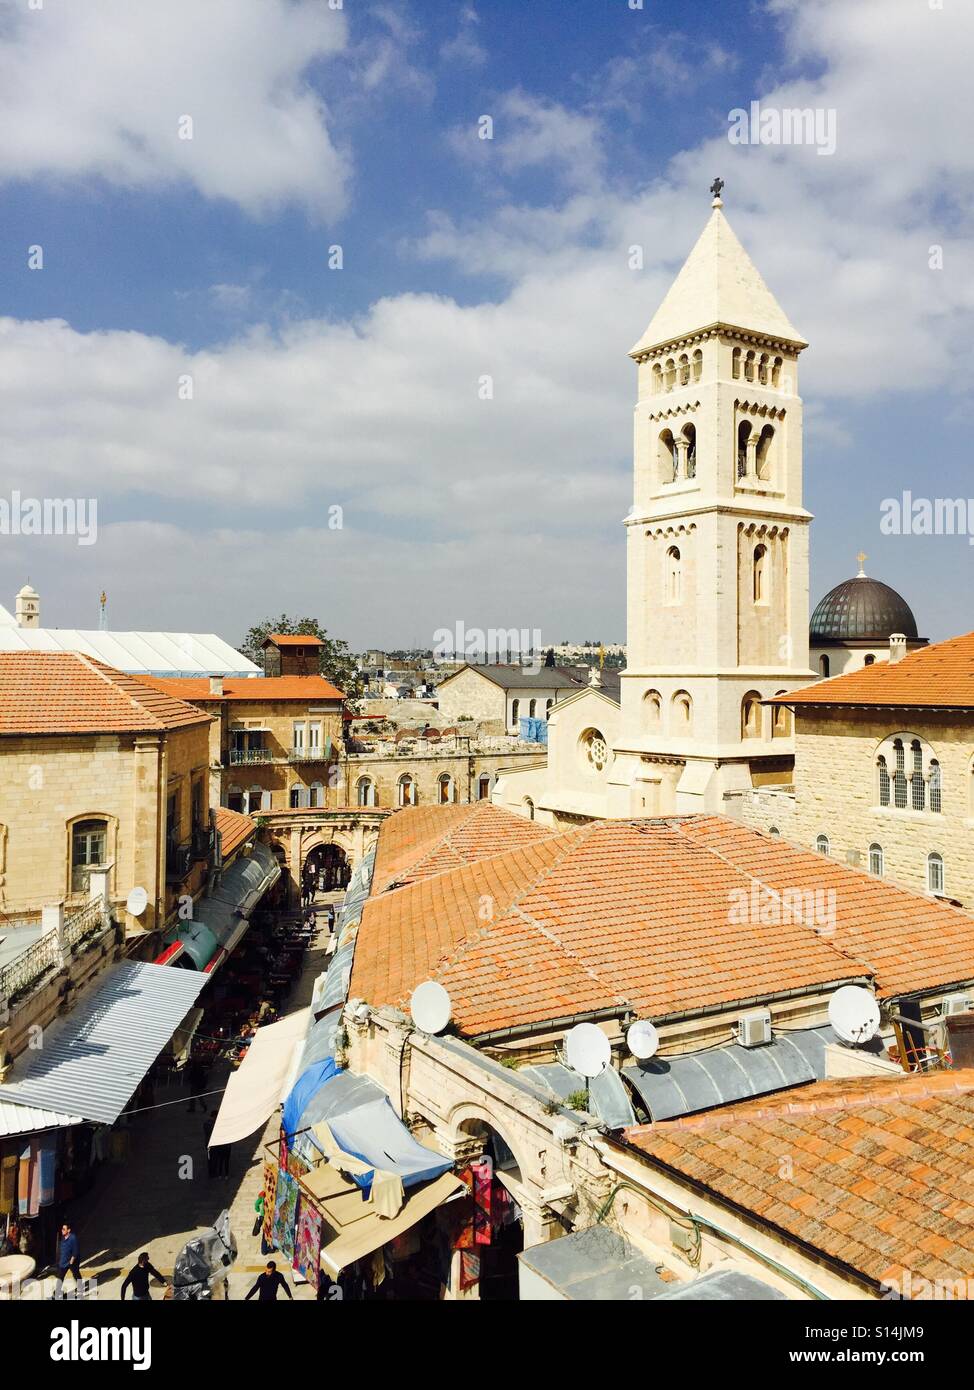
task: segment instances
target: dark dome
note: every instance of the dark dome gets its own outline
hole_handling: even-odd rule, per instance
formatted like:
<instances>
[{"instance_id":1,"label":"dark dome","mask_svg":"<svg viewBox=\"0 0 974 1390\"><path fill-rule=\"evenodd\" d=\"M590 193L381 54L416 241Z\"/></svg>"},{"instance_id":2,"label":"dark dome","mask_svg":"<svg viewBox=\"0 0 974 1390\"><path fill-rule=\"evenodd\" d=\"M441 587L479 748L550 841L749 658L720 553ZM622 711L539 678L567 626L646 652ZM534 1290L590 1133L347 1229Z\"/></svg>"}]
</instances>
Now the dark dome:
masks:
<instances>
[{"instance_id":1,"label":"dark dome","mask_svg":"<svg viewBox=\"0 0 974 1390\"><path fill-rule=\"evenodd\" d=\"M843 582L827 593L814 610L810 624L810 641L814 644L847 641L874 641L885 644L893 633L901 633L911 640L918 637L916 621L908 604L897 592L884 583L861 575Z\"/></svg>"}]
</instances>

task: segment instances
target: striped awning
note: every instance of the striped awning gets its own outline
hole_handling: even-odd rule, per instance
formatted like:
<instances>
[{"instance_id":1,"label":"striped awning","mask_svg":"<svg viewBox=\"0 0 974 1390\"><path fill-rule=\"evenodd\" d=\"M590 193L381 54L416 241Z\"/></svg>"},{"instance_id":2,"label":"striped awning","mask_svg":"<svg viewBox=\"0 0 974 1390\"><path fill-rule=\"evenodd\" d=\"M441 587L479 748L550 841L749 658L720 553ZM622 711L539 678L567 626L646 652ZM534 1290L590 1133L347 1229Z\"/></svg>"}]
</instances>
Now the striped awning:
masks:
<instances>
[{"instance_id":1,"label":"striped awning","mask_svg":"<svg viewBox=\"0 0 974 1390\"><path fill-rule=\"evenodd\" d=\"M117 962L79 1001L72 1011L45 1030L43 1048L23 1052L16 1058L8 1080L0 1086L0 1103L36 1108L110 1125L117 1120L148 1071L194 1003L206 980L199 972L145 963Z\"/></svg>"}]
</instances>

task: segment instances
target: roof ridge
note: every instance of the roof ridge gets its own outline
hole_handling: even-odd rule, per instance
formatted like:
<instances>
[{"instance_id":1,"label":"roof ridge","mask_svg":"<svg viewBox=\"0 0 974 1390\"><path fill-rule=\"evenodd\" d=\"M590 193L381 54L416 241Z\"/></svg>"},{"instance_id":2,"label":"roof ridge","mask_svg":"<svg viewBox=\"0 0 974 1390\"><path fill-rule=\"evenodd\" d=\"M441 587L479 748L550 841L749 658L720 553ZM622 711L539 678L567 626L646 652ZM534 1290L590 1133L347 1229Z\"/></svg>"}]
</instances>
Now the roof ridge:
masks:
<instances>
[{"instance_id":1,"label":"roof ridge","mask_svg":"<svg viewBox=\"0 0 974 1390\"><path fill-rule=\"evenodd\" d=\"M97 658L93 658L81 653L72 653L77 659L85 664L111 688L121 694L138 714L151 720L153 730L159 730L165 727L163 722L155 712L149 709L136 699L134 695L113 676L126 674L115 671Z\"/></svg>"}]
</instances>

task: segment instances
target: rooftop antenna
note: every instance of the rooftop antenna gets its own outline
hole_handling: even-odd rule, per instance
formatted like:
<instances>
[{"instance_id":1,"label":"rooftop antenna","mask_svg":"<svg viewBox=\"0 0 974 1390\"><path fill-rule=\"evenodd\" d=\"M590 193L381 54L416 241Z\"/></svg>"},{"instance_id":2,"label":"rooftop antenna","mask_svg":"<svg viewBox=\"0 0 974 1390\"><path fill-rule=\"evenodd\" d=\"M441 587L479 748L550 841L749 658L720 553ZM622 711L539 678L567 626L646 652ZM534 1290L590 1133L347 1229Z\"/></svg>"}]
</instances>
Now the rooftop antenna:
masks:
<instances>
[{"instance_id":1,"label":"rooftop antenna","mask_svg":"<svg viewBox=\"0 0 974 1390\"><path fill-rule=\"evenodd\" d=\"M880 1024L880 1012L878 1003L871 991L862 987L849 985L839 988L831 997L828 1007L829 1021L838 1038L846 1043L858 1046L868 1042L876 1033Z\"/></svg>"},{"instance_id":2,"label":"rooftop antenna","mask_svg":"<svg viewBox=\"0 0 974 1390\"><path fill-rule=\"evenodd\" d=\"M99 618L99 631L107 631L107 593L103 590L100 595Z\"/></svg>"}]
</instances>

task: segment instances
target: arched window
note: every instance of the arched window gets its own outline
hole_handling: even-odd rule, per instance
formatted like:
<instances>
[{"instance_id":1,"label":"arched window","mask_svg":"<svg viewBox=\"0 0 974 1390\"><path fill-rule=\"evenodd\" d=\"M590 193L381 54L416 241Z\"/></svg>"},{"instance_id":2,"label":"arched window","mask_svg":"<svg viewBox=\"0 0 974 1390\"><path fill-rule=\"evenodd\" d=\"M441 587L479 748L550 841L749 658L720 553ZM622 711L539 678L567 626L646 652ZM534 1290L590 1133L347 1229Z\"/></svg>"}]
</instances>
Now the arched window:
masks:
<instances>
[{"instance_id":1,"label":"arched window","mask_svg":"<svg viewBox=\"0 0 974 1390\"><path fill-rule=\"evenodd\" d=\"M532 698L529 703L528 717L532 718L536 717L537 699Z\"/></svg>"},{"instance_id":2,"label":"arched window","mask_svg":"<svg viewBox=\"0 0 974 1390\"><path fill-rule=\"evenodd\" d=\"M534 822L535 816L535 806L533 800L527 796L522 803L529 819Z\"/></svg>"},{"instance_id":3,"label":"arched window","mask_svg":"<svg viewBox=\"0 0 974 1390\"><path fill-rule=\"evenodd\" d=\"M792 712L785 704L772 706L772 738L790 737L792 731ZM786 691L778 691L777 695L785 695Z\"/></svg>"},{"instance_id":4,"label":"arched window","mask_svg":"<svg viewBox=\"0 0 974 1390\"><path fill-rule=\"evenodd\" d=\"M700 381L702 376L703 358L703 354L701 348L694 351L692 360L693 380L695 383Z\"/></svg>"},{"instance_id":5,"label":"arched window","mask_svg":"<svg viewBox=\"0 0 974 1390\"><path fill-rule=\"evenodd\" d=\"M908 785L905 770L905 750L901 739L896 739L893 744L895 763L893 778L894 804L897 809L906 809L907 803Z\"/></svg>"},{"instance_id":6,"label":"arched window","mask_svg":"<svg viewBox=\"0 0 974 1390\"><path fill-rule=\"evenodd\" d=\"M868 653L865 657L864 663L866 666L870 666L875 663L876 659L874 653Z\"/></svg>"},{"instance_id":7,"label":"arched window","mask_svg":"<svg viewBox=\"0 0 974 1390\"><path fill-rule=\"evenodd\" d=\"M742 702L741 728L742 732L742 738L757 738L761 736L761 706L759 693L753 691L746 694Z\"/></svg>"},{"instance_id":8,"label":"arched window","mask_svg":"<svg viewBox=\"0 0 974 1390\"><path fill-rule=\"evenodd\" d=\"M357 804L361 807L368 807L377 805L376 785L370 777L360 777L357 783Z\"/></svg>"},{"instance_id":9,"label":"arched window","mask_svg":"<svg viewBox=\"0 0 974 1390\"><path fill-rule=\"evenodd\" d=\"M696 475L697 460L696 455L696 432L694 424L687 424L683 431L683 436L686 442L686 479L694 479Z\"/></svg>"},{"instance_id":10,"label":"arched window","mask_svg":"<svg viewBox=\"0 0 974 1390\"><path fill-rule=\"evenodd\" d=\"M768 602L768 584L767 547L763 544L758 544L753 551L752 578L752 589L753 601L759 604Z\"/></svg>"},{"instance_id":11,"label":"arched window","mask_svg":"<svg viewBox=\"0 0 974 1390\"><path fill-rule=\"evenodd\" d=\"M928 855L927 862L927 888L930 893L943 895L945 891L945 867L942 855L937 852L933 852Z\"/></svg>"},{"instance_id":12,"label":"arched window","mask_svg":"<svg viewBox=\"0 0 974 1390\"><path fill-rule=\"evenodd\" d=\"M665 364L664 371L664 377L666 390L670 391L676 383L676 366L673 358L668 358Z\"/></svg>"},{"instance_id":13,"label":"arched window","mask_svg":"<svg viewBox=\"0 0 974 1390\"><path fill-rule=\"evenodd\" d=\"M911 744L912 774L910 779L911 785L911 806L914 811L924 811L926 804L926 786L923 773L923 752L919 740L914 740Z\"/></svg>"},{"instance_id":14,"label":"arched window","mask_svg":"<svg viewBox=\"0 0 974 1390\"><path fill-rule=\"evenodd\" d=\"M547 719L550 715L554 702L554 698L549 698L546 700L545 711L545 718Z\"/></svg>"},{"instance_id":15,"label":"arched window","mask_svg":"<svg viewBox=\"0 0 974 1390\"><path fill-rule=\"evenodd\" d=\"M780 837L780 829L776 826L772 825L769 829L769 835L774 838Z\"/></svg>"},{"instance_id":16,"label":"arched window","mask_svg":"<svg viewBox=\"0 0 974 1390\"><path fill-rule=\"evenodd\" d=\"M490 799L491 791L491 778L489 774L483 774L479 777L478 786L478 799L482 800L486 800Z\"/></svg>"},{"instance_id":17,"label":"arched window","mask_svg":"<svg viewBox=\"0 0 974 1390\"><path fill-rule=\"evenodd\" d=\"M940 763L936 760L931 760L929 771L929 808L931 812L938 814L942 813L942 777Z\"/></svg>"},{"instance_id":18,"label":"arched window","mask_svg":"<svg viewBox=\"0 0 974 1390\"><path fill-rule=\"evenodd\" d=\"M652 371L652 390L653 394L659 394L662 390L662 369L660 363L656 362L653 366Z\"/></svg>"},{"instance_id":19,"label":"arched window","mask_svg":"<svg viewBox=\"0 0 974 1390\"><path fill-rule=\"evenodd\" d=\"M780 377L782 365L782 358L776 357L772 363L771 376L771 382L772 386L777 388L780 383Z\"/></svg>"},{"instance_id":20,"label":"arched window","mask_svg":"<svg viewBox=\"0 0 974 1390\"><path fill-rule=\"evenodd\" d=\"M408 807L416 804L416 789L413 777L407 773L399 778L397 789L397 798L399 807Z\"/></svg>"},{"instance_id":21,"label":"arched window","mask_svg":"<svg viewBox=\"0 0 974 1390\"><path fill-rule=\"evenodd\" d=\"M888 807L890 803L891 785L890 776L885 756L880 755L877 762L878 774L878 790L880 806Z\"/></svg>"},{"instance_id":22,"label":"arched window","mask_svg":"<svg viewBox=\"0 0 974 1390\"><path fill-rule=\"evenodd\" d=\"M667 484L676 480L678 476L679 455L673 434L669 429L665 429L659 435L657 452L660 484Z\"/></svg>"},{"instance_id":23,"label":"arched window","mask_svg":"<svg viewBox=\"0 0 974 1390\"><path fill-rule=\"evenodd\" d=\"M310 792L309 805L314 808L319 808L324 807L324 783L317 781L310 785Z\"/></svg>"},{"instance_id":24,"label":"arched window","mask_svg":"<svg viewBox=\"0 0 974 1390\"><path fill-rule=\"evenodd\" d=\"M516 733L519 725L520 700L516 698L512 701L511 712L511 721Z\"/></svg>"},{"instance_id":25,"label":"arched window","mask_svg":"<svg viewBox=\"0 0 974 1390\"><path fill-rule=\"evenodd\" d=\"M692 723L692 700L687 691L679 691L674 694L671 702L674 728L679 733L685 733L690 730Z\"/></svg>"},{"instance_id":26,"label":"arched window","mask_svg":"<svg viewBox=\"0 0 974 1390\"><path fill-rule=\"evenodd\" d=\"M677 546L670 546L666 553L666 579L665 583L666 601L670 604L678 604L682 602L683 590L683 576L681 552Z\"/></svg>"},{"instance_id":27,"label":"arched window","mask_svg":"<svg viewBox=\"0 0 974 1390\"><path fill-rule=\"evenodd\" d=\"M815 844L815 850L819 853L829 857L831 848L828 836L822 833L817 836Z\"/></svg>"},{"instance_id":28,"label":"arched window","mask_svg":"<svg viewBox=\"0 0 974 1390\"><path fill-rule=\"evenodd\" d=\"M745 355L744 364L744 376L746 381L753 382L755 378L755 354L753 350L749 350Z\"/></svg>"},{"instance_id":29,"label":"arched window","mask_svg":"<svg viewBox=\"0 0 974 1390\"><path fill-rule=\"evenodd\" d=\"M644 716L646 728L650 731L657 731L661 727L662 717L662 700L659 692L655 690L648 690L643 697Z\"/></svg>"},{"instance_id":30,"label":"arched window","mask_svg":"<svg viewBox=\"0 0 974 1390\"><path fill-rule=\"evenodd\" d=\"M108 820L99 818L79 821L74 824L71 834L71 893L87 893L89 876L93 870L107 867Z\"/></svg>"},{"instance_id":31,"label":"arched window","mask_svg":"<svg viewBox=\"0 0 974 1390\"><path fill-rule=\"evenodd\" d=\"M772 459L771 454L774 437L774 428L770 425L765 425L761 432L757 442L755 459L756 465L756 474L759 480L769 481L772 475L771 466Z\"/></svg>"},{"instance_id":32,"label":"arched window","mask_svg":"<svg viewBox=\"0 0 974 1390\"><path fill-rule=\"evenodd\" d=\"M762 353L758 360L758 383L767 385L769 376L768 367L769 358L767 353Z\"/></svg>"},{"instance_id":33,"label":"arched window","mask_svg":"<svg viewBox=\"0 0 974 1390\"><path fill-rule=\"evenodd\" d=\"M820 676L827 679L830 675L830 659L827 655L823 655L820 657L819 666Z\"/></svg>"},{"instance_id":34,"label":"arched window","mask_svg":"<svg viewBox=\"0 0 974 1390\"><path fill-rule=\"evenodd\" d=\"M447 773L439 775L438 782L438 800L439 804L453 804L456 800L456 785L452 776Z\"/></svg>"},{"instance_id":35,"label":"arched window","mask_svg":"<svg viewBox=\"0 0 974 1390\"><path fill-rule=\"evenodd\" d=\"M731 362L732 368L732 378L739 379L741 375L741 361L742 351L738 346L733 349Z\"/></svg>"},{"instance_id":36,"label":"arched window","mask_svg":"<svg viewBox=\"0 0 974 1390\"><path fill-rule=\"evenodd\" d=\"M738 429L737 446L737 479L742 479L746 477L748 472L748 443L752 430L751 422L745 420L740 422Z\"/></svg>"},{"instance_id":37,"label":"arched window","mask_svg":"<svg viewBox=\"0 0 974 1390\"><path fill-rule=\"evenodd\" d=\"M681 385L685 385L689 384L690 378L690 365L688 355L682 354L679 359L679 381Z\"/></svg>"},{"instance_id":38,"label":"arched window","mask_svg":"<svg viewBox=\"0 0 974 1390\"><path fill-rule=\"evenodd\" d=\"M874 843L869 846L869 872L875 876L879 877L883 877L884 873L884 853L881 845Z\"/></svg>"}]
</instances>

